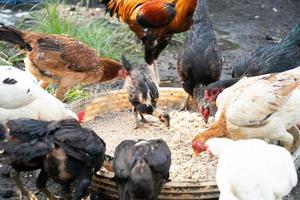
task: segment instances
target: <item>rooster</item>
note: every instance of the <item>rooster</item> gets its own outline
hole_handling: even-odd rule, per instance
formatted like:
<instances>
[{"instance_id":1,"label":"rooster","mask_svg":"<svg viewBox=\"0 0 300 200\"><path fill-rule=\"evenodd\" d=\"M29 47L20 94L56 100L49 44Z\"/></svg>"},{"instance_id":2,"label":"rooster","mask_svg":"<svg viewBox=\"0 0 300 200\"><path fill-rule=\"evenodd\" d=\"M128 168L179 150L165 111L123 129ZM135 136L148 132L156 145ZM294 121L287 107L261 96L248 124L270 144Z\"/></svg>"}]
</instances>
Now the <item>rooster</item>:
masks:
<instances>
[{"instance_id":1,"label":"rooster","mask_svg":"<svg viewBox=\"0 0 300 200\"><path fill-rule=\"evenodd\" d=\"M181 79L183 88L188 94L181 109L187 109L188 97L193 95L193 97L199 105L204 96L204 91L207 85L220 79L222 68L222 63L220 54L218 49L215 35L213 31L209 16L208 6L206 0L198 0L197 6L193 16L193 24L191 28L188 33L186 40L179 54L177 65L177 68L180 79Z\"/></svg>"},{"instance_id":2,"label":"rooster","mask_svg":"<svg viewBox=\"0 0 300 200\"><path fill-rule=\"evenodd\" d=\"M281 72L295 68L300 66L300 23L297 23L292 29L279 43L269 46L265 47L261 47L252 52L249 57L243 62L239 65L234 67L232 73L233 78L228 80L223 80L215 82L208 86L205 91L204 100L201 107L203 117L207 120L210 114L210 110L214 110L214 105L217 98L220 93L226 88L232 85L237 82L240 78L245 76L248 77L256 76L264 74Z\"/></svg>"},{"instance_id":3,"label":"rooster","mask_svg":"<svg viewBox=\"0 0 300 200\"><path fill-rule=\"evenodd\" d=\"M297 183L297 174L291 154L283 148L270 144L258 139L242 140L235 141L225 138L214 138L208 140L205 144L208 152L218 158L218 162L216 176L216 180L220 193L220 200L278 200L289 194L294 186L295 187Z\"/></svg>"},{"instance_id":4,"label":"rooster","mask_svg":"<svg viewBox=\"0 0 300 200\"><path fill-rule=\"evenodd\" d=\"M249 78L245 77L234 85L224 90L217 98L217 104L218 110L216 114L216 122L208 129L194 137L192 145L195 153L199 153L203 145L208 139L216 137L226 137L234 139L258 138L272 142L279 141L288 151L294 151L299 145L299 131L296 125L300 120L300 114L298 111L300 104L300 67L280 73L268 74Z\"/></svg>"},{"instance_id":5,"label":"rooster","mask_svg":"<svg viewBox=\"0 0 300 200\"><path fill-rule=\"evenodd\" d=\"M120 63L110 59L98 57L97 52L89 47L85 44L80 42L73 38L67 36L61 35L30 32L13 29L8 27L2 26L0 29L0 40L9 42L17 45L26 52L25 64L26 70L33 74L36 78L40 80L40 86L44 88L48 87L49 83L56 83L58 87L54 95L59 99L62 100L66 92L78 83L87 84L108 81L118 77L123 78L127 75L125 70Z\"/></svg>"},{"instance_id":6,"label":"rooster","mask_svg":"<svg viewBox=\"0 0 300 200\"><path fill-rule=\"evenodd\" d=\"M37 179L37 188L45 194L50 199L57 199L46 189L46 184L49 177L63 186L64 197L68 199L79 200L83 197L88 187L92 177L101 167L104 161L106 147L104 142L91 130L81 127L77 120L73 119L69 119L57 121L44 121L29 119L17 119L8 121L6 125L7 133L0 133L0 138L5 139L4 144L4 153L12 167L18 171L23 171L41 169L40 173ZM17 176L16 182L23 193L25 190ZM75 191L72 194L70 187L73 181L76 181ZM25 192L30 198L32 198L32 194Z\"/></svg>"},{"instance_id":7,"label":"rooster","mask_svg":"<svg viewBox=\"0 0 300 200\"><path fill-rule=\"evenodd\" d=\"M137 142L132 140L126 140L121 142L116 148L114 155L113 166L117 185L119 192L119 196L120 200L140 199L147 200L156 200L159 193L164 183L168 180L171 161L171 153L166 143L162 139L156 140L141 140Z\"/></svg>"},{"instance_id":8,"label":"rooster","mask_svg":"<svg viewBox=\"0 0 300 200\"><path fill-rule=\"evenodd\" d=\"M130 103L133 105L133 110L136 121L136 128L140 128L140 124L138 118L138 112L141 117L141 122L145 123L147 122L143 115L144 114L149 114L154 116L158 118L160 122L162 122L166 127L170 127L170 117L168 113L157 108L156 104L159 97L159 93L157 88L155 84L149 76L138 69L134 69L128 60L122 55L122 63L125 69L127 70L129 74L126 78L124 83L128 93Z\"/></svg>"},{"instance_id":9,"label":"rooster","mask_svg":"<svg viewBox=\"0 0 300 200\"><path fill-rule=\"evenodd\" d=\"M33 76L30 74L11 66L0 66L0 114L0 123L6 123L9 119L27 118L43 120L48 121L55 120L59 120L69 118L73 118L78 119L76 114L70 110L60 101L54 97L46 91L39 87ZM80 121L82 120L80 116Z\"/></svg>"},{"instance_id":10,"label":"rooster","mask_svg":"<svg viewBox=\"0 0 300 200\"><path fill-rule=\"evenodd\" d=\"M188 30L192 23L192 17L196 6L197 0L188 0L190 1L182 0L102 0L102 3L106 4L107 10L111 16L115 15L124 22L128 24L129 27L143 43L145 50L145 59L150 70L150 74L155 83L158 85L159 81L159 76L155 61L161 52L170 42L173 34Z\"/></svg>"}]
</instances>

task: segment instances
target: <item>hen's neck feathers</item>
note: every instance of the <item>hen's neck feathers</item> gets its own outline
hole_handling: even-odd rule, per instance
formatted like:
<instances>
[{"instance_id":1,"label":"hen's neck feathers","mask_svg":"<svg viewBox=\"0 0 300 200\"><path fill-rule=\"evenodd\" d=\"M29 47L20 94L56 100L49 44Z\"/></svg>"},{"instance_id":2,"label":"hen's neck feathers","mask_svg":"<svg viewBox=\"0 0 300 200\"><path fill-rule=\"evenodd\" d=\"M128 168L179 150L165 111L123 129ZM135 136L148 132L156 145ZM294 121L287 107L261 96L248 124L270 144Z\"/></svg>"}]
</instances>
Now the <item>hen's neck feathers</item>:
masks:
<instances>
[{"instance_id":1,"label":"hen's neck feathers","mask_svg":"<svg viewBox=\"0 0 300 200\"><path fill-rule=\"evenodd\" d=\"M220 117L219 120L208 129L194 137L193 141L199 141L203 143L205 143L208 139L212 138L221 137L229 137L229 132L227 129L226 121L225 112L223 112Z\"/></svg>"}]
</instances>

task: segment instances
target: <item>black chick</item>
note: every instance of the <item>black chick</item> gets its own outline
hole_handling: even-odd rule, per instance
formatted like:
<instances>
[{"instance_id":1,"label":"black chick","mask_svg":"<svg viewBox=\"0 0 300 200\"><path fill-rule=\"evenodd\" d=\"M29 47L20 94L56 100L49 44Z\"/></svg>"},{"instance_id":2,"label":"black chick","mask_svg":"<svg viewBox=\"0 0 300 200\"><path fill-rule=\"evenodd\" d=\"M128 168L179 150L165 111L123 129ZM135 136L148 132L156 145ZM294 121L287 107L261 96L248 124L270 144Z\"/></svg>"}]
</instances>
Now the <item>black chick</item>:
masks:
<instances>
[{"instance_id":1,"label":"black chick","mask_svg":"<svg viewBox=\"0 0 300 200\"><path fill-rule=\"evenodd\" d=\"M245 76L248 77L256 76L264 74L281 72L295 68L300 66L300 22L293 27L293 28L282 40L282 41L276 44L270 46L258 48L253 52L250 55L246 60L239 65L234 67L232 73L233 78L228 80L222 80L212 84L206 88L205 95L205 101L202 101L201 111L202 110L206 111L213 108L215 103L218 96L225 88L229 87ZM202 113L203 117L205 115Z\"/></svg>"},{"instance_id":2,"label":"black chick","mask_svg":"<svg viewBox=\"0 0 300 200\"><path fill-rule=\"evenodd\" d=\"M52 151L49 152L44 162L44 175L40 181L41 186L46 187L47 178L49 177L62 185L65 194L64 196L73 200L80 200L87 190L92 177L101 167L104 161L106 146L103 140L93 131L79 126L78 122L75 120L73 121L77 123L75 127L64 128L58 125L53 134L55 147ZM70 187L73 182L77 182L73 193L72 195Z\"/></svg>"},{"instance_id":3,"label":"black chick","mask_svg":"<svg viewBox=\"0 0 300 200\"><path fill-rule=\"evenodd\" d=\"M205 87L209 84L216 81L220 78L222 67L222 59L219 52L217 45L216 39L209 17L209 13L208 6L206 0L198 0L197 4L196 9L193 16L193 24L191 28L188 33L187 37L183 46L181 49L178 57L177 68L180 79L181 79L183 88L188 94L181 109L182 110L187 109L188 97L193 96L198 102L203 98ZM200 94L200 96L194 96L194 93Z\"/></svg>"},{"instance_id":4,"label":"black chick","mask_svg":"<svg viewBox=\"0 0 300 200\"><path fill-rule=\"evenodd\" d=\"M28 199L33 200L37 199L34 194L25 189L21 181L19 176L20 172L25 171L31 171L41 169L43 168L43 162L45 157L50 150L54 148L54 145L52 140L45 137L47 133L47 126L50 122L39 121L37 120L17 119L19 120L11 120L7 122L6 127L1 124L0 127L0 133L1 145L3 148L4 152L2 155L1 161L11 166L12 166L11 174L11 178L13 178L20 192L20 200L24 196L28 196Z\"/></svg>"},{"instance_id":5,"label":"black chick","mask_svg":"<svg viewBox=\"0 0 300 200\"><path fill-rule=\"evenodd\" d=\"M125 140L118 145L115 151L113 165L120 200L155 200L157 197L164 183L168 180L171 161L171 153L166 143L162 139L156 140L139 140L138 142L131 140Z\"/></svg>"},{"instance_id":6,"label":"black chick","mask_svg":"<svg viewBox=\"0 0 300 200\"><path fill-rule=\"evenodd\" d=\"M170 126L170 118L169 114L157 108L156 104L159 97L159 93L156 84L152 81L151 77L139 70L134 68L126 58L122 55L121 60L124 67L130 75L125 78L125 86L127 90L130 102L133 106L133 110L136 121L137 129L140 125L138 117L138 112L141 117L141 122L147 122L142 114L147 114L152 115L158 118L162 123L168 127Z\"/></svg>"},{"instance_id":7,"label":"black chick","mask_svg":"<svg viewBox=\"0 0 300 200\"><path fill-rule=\"evenodd\" d=\"M36 159L39 164L35 167L41 170L37 180L37 188L44 193L50 199L56 199L46 188L46 184L49 177L62 185L65 198L75 200L80 200L83 196L87 189L91 180L93 174L97 172L101 167L103 163L105 154L105 143L98 137L94 131L81 127L77 120L73 119L69 119L58 121L47 122L36 120L21 119L23 120L12 120L8 121L7 125L10 131L10 137L16 138L19 143L8 142L5 151L15 159L12 166L17 170L24 170L24 166L18 163L19 161ZM71 194L70 185L74 182L77 183L72 196ZM20 132L16 134L10 130L20 130L24 131L23 136ZM39 150L34 150L33 145L37 148L39 147ZM28 124L32 124L35 123L35 126Z\"/></svg>"}]
</instances>

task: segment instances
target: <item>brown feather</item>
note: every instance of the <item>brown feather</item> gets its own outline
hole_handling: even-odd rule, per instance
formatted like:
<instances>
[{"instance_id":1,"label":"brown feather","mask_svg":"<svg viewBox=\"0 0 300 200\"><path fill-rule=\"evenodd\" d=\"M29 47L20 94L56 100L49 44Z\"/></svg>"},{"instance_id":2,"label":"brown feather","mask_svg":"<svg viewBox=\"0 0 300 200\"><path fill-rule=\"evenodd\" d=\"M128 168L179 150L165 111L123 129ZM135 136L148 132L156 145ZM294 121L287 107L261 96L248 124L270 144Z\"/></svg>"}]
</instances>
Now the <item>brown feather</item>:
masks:
<instances>
[{"instance_id":1,"label":"brown feather","mask_svg":"<svg viewBox=\"0 0 300 200\"><path fill-rule=\"evenodd\" d=\"M209 139L211 138L222 137L226 137L230 138L230 134L227 128L226 121L225 113L224 111L218 121L214 124L208 129L203 132L196 135L193 139L193 141L198 141L204 143Z\"/></svg>"}]
</instances>

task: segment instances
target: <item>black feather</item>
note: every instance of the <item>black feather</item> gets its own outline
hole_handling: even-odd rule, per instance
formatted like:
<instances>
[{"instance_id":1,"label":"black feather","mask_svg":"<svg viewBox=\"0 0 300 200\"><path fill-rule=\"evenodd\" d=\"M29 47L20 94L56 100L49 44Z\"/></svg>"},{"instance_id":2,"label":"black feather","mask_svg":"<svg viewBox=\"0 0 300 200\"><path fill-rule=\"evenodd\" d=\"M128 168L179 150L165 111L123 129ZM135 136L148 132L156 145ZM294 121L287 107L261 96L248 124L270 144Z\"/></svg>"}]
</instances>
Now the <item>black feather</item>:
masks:
<instances>
[{"instance_id":1,"label":"black feather","mask_svg":"<svg viewBox=\"0 0 300 200\"><path fill-rule=\"evenodd\" d=\"M160 191L164 182L167 180L169 172L171 161L171 154L169 149L166 143L162 140L140 140L136 142L132 140L125 140L118 145L115 151L113 165L114 170L116 178L116 182L118 187L120 199L122 200L131 199L156 199L158 194Z\"/></svg>"},{"instance_id":2,"label":"black feather","mask_svg":"<svg viewBox=\"0 0 300 200\"><path fill-rule=\"evenodd\" d=\"M124 68L129 72L133 70L133 66L131 64L126 58L126 57L122 55L121 57L121 61Z\"/></svg>"},{"instance_id":3,"label":"black feather","mask_svg":"<svg viewBox=\"0 0 300 200\"><path fill-rule=\"evenodd\" d=\"M282 41L277 44L265 47L261 47L252 52L248 58L239 65L235 66L232 72L232 77L239 78L243 76L247 76L247 77L260 75L264 74L281 72L295 68L300 65L300 46L299 48L300 40L300 22L294 26L294 27L282 40Z\"/></svg>"},{"instance_id":4,"label":"black feather","mask_svg":"<svg viewBox=\"0 0 300 200\"><path fill-rule=\"evenodd\" d=\"M24 142L26 142L31 141L31 140L40 138L45 137L48 132L48 131L47 127L50 122L31 119L17 119L15 120L10 120L7 122L7 126L9 129L9 134Z\"/></svg>"},{"instance_id":5,"label":"black feather","mask_svg":"<svg viewBox=\"0 0 300 200\"><path fill-rule=\"evenodd\" d=\"M6 84L12 85L17 83L17 81L15 79L11 78L5 78L7 79L3 80L3 83Z\"/></svg>"},{"instance_id":6,"label":"black feather","mask_svg":"<svg viewBox=\"0 0 300 200\"><path fill-rule=\"evenodd\" d=\"M0 40L12 43L13 44L19 45L21 49L25 49L29 51L33 50L31 49L33 48L29 45L31 44L26 43L23 38L23 33L20 31L16 30L16 29L5 26L1 26L0 29Z\"/></svg>"},{"instance_id":7,"label":"black feather","mask_svg":"<svg viewBox=\"0 0 300 200\"><path fill-rule=\"evenodd\" d=\"M193 91L197 85L201 85L206 86L211 83L219 80L221 74L222 66L221 57L217 45L216 39L209 17L208 6L206 0L198 0L198 1L193 17L193 24L191 28L188 33L187 37L178 57L177 68L178 73L181 80L183 88L189 95L193 95Z\"/></svg>"}]
</instances>

